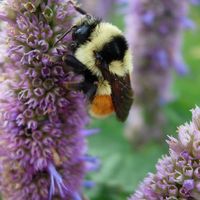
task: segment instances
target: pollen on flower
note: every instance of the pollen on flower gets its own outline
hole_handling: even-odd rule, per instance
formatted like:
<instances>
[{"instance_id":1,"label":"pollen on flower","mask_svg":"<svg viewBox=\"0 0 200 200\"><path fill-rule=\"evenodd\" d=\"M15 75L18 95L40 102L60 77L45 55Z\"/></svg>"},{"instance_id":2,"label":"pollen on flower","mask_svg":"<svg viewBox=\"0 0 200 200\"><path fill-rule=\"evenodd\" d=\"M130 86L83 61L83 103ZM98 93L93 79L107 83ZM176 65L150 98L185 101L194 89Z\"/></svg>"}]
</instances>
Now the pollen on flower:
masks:
<instances>
[{"instance_id":1,"label":"pollen on flower","mask_svg":"<svg viewBox=\"0 0 200 200\"><path fill-rule=\"evenodd\" d=\"M55 149L50 150L52 151L52 154L53 160L56 166L61 166L62 165L62 161L60 155L59 157L58 151L57 153Z\"/></svg>"}]
</instances>

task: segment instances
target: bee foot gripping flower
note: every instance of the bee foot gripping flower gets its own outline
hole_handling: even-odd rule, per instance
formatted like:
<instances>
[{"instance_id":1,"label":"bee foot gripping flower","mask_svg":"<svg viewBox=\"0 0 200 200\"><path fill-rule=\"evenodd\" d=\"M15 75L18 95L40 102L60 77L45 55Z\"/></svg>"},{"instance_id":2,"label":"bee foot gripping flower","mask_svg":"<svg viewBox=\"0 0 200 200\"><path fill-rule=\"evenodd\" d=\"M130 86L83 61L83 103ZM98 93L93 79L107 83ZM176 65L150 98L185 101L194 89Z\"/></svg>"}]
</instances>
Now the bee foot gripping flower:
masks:
<instances>
[{"instance_id":1,"label":"bee foot gripping flower","mask_svg":"<svg viewBox=\"0 0 200 200\"><path fill-rule=\"evenodd\" d=\"M185 199L200 200L200 108L196 106L196 108L192 110L192 122L186 124L179 127L178 132L178 138L170 137L167 142L169 145L169 155L162 157L158 162L156 166L156 174L149 174L148 176L140 186L138 190L135 193L129 200L158 200L162 199L171 200Z\"/></svg>"}]
</instances>

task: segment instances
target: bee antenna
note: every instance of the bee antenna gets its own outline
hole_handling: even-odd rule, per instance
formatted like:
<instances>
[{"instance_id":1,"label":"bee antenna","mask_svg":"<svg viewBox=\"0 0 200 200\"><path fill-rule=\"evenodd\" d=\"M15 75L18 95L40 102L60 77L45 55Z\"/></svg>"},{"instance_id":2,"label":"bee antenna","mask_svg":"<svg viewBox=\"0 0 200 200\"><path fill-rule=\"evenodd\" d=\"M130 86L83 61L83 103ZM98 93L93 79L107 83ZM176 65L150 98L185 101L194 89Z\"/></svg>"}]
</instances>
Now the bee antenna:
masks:
<instances>
[{"instance_id":1,"label":"bee antenna","mask_svg":"<svg viewBox=\"0 0 200 200\"><path fill-rule=\"evenodd\" d=\"M72 31L73 28L74 30L75 26L73 26L69 29L60 37L58 39L53 45L54 46L60 41L68 34Z\"/></svg>"},{"instance_id":2,"label":"bee antenna","mask_svg":"<svg viewBox=\"0 0 200 200\"><path fill-rule=\"evenodd\" d=\"M69 1L73 6L77 12L78 12L83 15L89 15L86 11L81 8L80 7L76 2L75 4L72 0L70 1Z\"/></svg>"},{"instance_id":3,"label":"bee antenna","mask_svg":"<svg viewBox=\"0 0 200 200\"><path fill-rule=\"evenodd\" d=\"M88 13L84 10L81 8L77 6L75 6L73 7L77 10L76 11L83 15L88 15Z\"/></svg>"},{"instance_id":4,"label":"bee antenna","mask_svg":"<svg viewBox=\"0 0 200 200\"><path fill-rule=\"evenodd\" d=\"M91 18L91 14L90 16L86 11L81 8L71 0L71 1L68 2L71 3L77 12L78 12L83 15L85 15L90 18ZM60 41L69 33L73 30L72 29L76 27L77 26L73 26L68 30L59 38L58 39L53 45L54 46Z\"/></svg>"}]
</instances>

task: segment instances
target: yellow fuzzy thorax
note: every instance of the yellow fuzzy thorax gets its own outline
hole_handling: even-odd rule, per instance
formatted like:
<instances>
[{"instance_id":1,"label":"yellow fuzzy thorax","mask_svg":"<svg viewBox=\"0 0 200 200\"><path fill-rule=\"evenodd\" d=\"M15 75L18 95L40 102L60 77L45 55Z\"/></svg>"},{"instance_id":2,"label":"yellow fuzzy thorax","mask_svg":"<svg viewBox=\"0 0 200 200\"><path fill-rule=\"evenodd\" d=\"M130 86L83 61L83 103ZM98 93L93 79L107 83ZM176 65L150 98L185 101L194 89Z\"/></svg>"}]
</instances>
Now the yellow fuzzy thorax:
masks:
<instances>
[{"instance_id":1,"label":"yellow fuzzy thorax","mask_svg":"<svg viewBox=\"0 0 200 200\"><path fill-rule=\"evenodd\" d=\"M98 24L94 31L92 33L90 37L91 41L88 41L86 44L82 45L77 49L75 53L75 57L87 67L92 73L98 77L102 77L102 75L100 71L95 65L95 61L94 52L96 52L101 51L105 44L109 42L116 36L123 35L122 31L120 30L115 26L109 23L104 22L100 22L102 23ZM123 76L128 73L132 70L132 58L130 50L126 50L124 58L122 61L117 60L110 63L109 68L110 72L119 76Z\"/></svg>"}]
</instances>

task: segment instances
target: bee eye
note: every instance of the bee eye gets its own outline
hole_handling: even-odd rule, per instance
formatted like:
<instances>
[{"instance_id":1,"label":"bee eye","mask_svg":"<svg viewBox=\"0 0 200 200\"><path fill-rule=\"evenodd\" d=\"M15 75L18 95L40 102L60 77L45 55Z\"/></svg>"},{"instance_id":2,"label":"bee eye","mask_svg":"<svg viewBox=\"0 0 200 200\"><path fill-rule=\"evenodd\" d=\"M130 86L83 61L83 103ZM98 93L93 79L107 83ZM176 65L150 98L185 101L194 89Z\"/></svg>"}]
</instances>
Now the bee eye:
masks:
<instances>
[{"instance_id":1,"label":"bee eye","mask_svg":"<svg viewBox=\"0 0 200 200\"><path fill-rule=\"evenodd\" d=\"M84 25L80 27L73 32L72 36L73 40L75 40L79 43L84 43L88 38L90 34L90 27L88 25Z\"/></svg>"}]
</instances>

